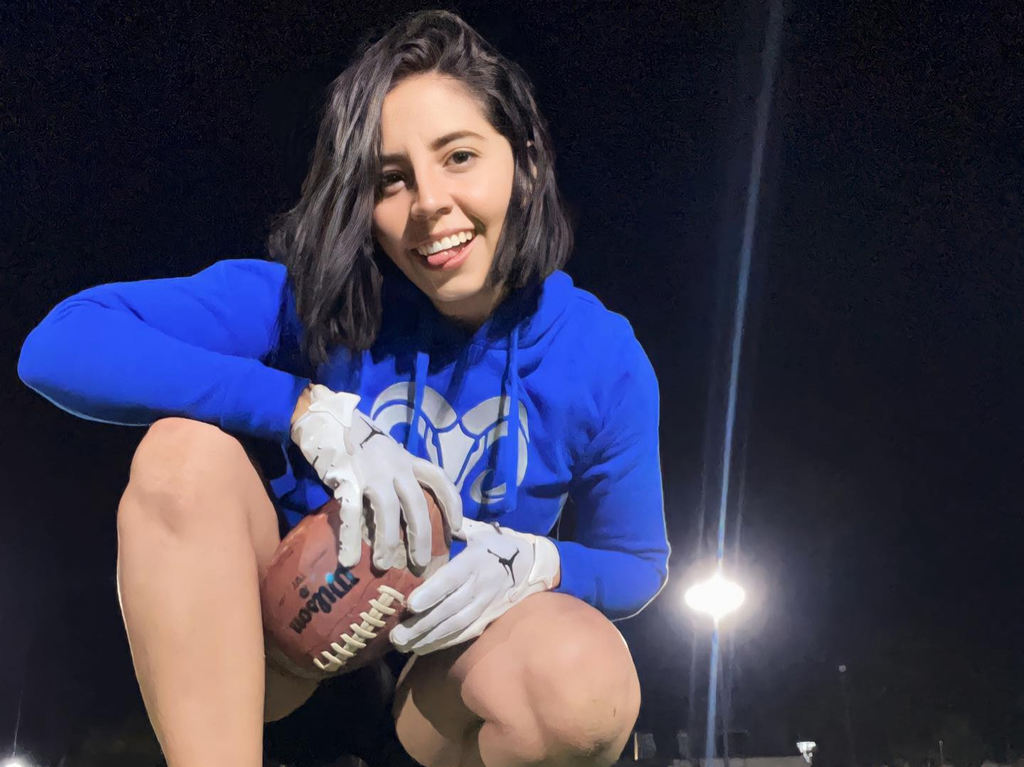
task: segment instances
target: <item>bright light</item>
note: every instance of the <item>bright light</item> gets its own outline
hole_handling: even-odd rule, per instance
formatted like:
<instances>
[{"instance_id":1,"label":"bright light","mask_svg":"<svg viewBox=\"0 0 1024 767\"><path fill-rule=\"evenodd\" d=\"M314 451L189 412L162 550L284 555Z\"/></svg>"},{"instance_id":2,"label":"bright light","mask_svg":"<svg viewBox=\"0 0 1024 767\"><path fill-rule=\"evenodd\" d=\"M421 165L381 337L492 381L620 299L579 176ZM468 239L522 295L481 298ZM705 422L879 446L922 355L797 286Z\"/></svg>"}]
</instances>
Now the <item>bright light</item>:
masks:
<instances>
[{"instance_id":1,"label":"bright light","mask_svg":"<svg viewBox=\"0 0 1024 767\"><path fill-rule=\"evenodd\" d=\"M10 757L0 762L0 767L32 767L32 765L25 759L18 757Z\"/></svg>"},{"instance_id":2,"label":"bright light","mask_svg":"<svg viewBox=\"0 0 1024 767\"><path fill-rule=\"evenodd\" d=\"M721 618L737 609L745 600L745 591L741 586L728 580L719 570L709 579L690 587L685 594L685 600L687 605L696 611L710 615L716 622Z\"/></svg>"},{"instance_id":3,"label":"bright light","mask_svg":"<svg viewBox=\"0 0 1024 767\"><path fill-rule=\"evenodd\" d=\"M807 763L811 765L815 749L817 746L816 742L810 741L801 741L796 743L796 746Z\"/></svg>"}]
</instances>

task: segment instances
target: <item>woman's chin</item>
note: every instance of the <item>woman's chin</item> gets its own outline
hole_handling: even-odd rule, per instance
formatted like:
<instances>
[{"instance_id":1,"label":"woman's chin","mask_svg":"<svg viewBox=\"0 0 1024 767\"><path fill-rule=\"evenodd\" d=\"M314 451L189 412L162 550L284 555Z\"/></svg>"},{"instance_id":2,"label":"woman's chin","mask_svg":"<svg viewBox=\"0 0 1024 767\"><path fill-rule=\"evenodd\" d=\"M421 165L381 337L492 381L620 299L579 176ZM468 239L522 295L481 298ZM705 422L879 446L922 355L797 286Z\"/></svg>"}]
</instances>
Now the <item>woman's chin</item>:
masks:
<instances>
[{"instance_id":1,"label":"woman's chin","mask_svg":"<svg viewBox=\"0 0 1024 767\"><path fill-rule=\"evenodd\" d=\"M474 279L475 276L457 272L447 274L443 273L432 275L432 287L430 295L435 304L458 304L472 303L476 300L483 300L483 295L485 288L481 280Z\"/></svg>"},{"instance_id":2,"label":"woman's chin","mask_svg":"<svg viewBox=\"0 0 1024 767\"><path fill-rule=\"evenodd\" d=\"M495 303L486 289L479 287L474 290L462 290L454 289L455 286L446 285L441 289L434 291L431 297L431 301L440 313L448 318L461 323L479 325L492 311Z\"/></svg>"}]
</instances>

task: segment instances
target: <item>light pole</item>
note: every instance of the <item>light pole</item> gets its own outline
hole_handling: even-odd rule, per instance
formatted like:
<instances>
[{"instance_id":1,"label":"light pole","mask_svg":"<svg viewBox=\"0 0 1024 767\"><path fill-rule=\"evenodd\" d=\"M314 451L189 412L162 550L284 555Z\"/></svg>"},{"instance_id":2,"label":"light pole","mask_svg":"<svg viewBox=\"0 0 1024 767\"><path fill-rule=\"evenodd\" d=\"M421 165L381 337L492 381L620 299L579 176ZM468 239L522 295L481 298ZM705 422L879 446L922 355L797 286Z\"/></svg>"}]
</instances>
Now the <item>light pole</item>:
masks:
<instances>
[{"instance_id":1,"label":"light pole","mask_svg":"<svg viewBox=\"0 0 1024 767\"><path fill-rule=\"evenodd\" d=\"M857 762L855 745L850 708L849 694L847 684L847 676L848 668L846 664L840 664L838 668L841 691L843 700L845 725L848 741L850 767L856 767Z\"/></svg>"},{"instance_id":2,"label":"light pole","mask_svg":"<svg viewBox=\"0 0 1024 767\"><path fill-rule=\"evenodd\" d=\"M719 624L720 620L740 607L745 599L745 591L740 585L724 577L720 559L718 566L711 577L690 587L685 593L685 602L691 609L710 616L713 620L713 628L709 668L708 709L705 748L705 767L709 767L715 751L715 731L717 700L717 685L719 666Z\"/></svg>"}]
</instances>

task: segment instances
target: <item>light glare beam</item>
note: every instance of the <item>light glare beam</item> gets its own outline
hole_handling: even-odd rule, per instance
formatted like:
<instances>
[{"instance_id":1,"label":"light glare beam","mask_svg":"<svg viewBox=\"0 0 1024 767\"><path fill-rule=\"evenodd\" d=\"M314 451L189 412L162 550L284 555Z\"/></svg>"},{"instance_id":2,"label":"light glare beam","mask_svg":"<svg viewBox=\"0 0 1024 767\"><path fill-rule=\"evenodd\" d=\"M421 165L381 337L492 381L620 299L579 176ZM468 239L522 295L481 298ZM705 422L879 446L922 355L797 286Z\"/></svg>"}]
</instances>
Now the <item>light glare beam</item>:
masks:
<instances>
[{"instance_id":1,"label":"light glare beam","mask_svg":"<svg viewBox=\"0 0 1024 767\"><path fill-rule=\"evenodd\" d=\"M763 52L762 80L756 107L756 120L748 185L741 247L738 292L734 317L730 364L728 397L723 448L723 471L720 494L717 560L720 569L724 554L728 499L730 486L731 457L741 351L747 300L751 256L759 201L764 151L780 42L783 13L782 0L773 0L770 8ZM719 624L716 616L712 640L709 680L705 751L705 764L710 766L715 754L715 740L717 693L717 681L719 669ZM707 592L693 592L699 604ZM736 592L716 596L737 599Z\"/></svg>"},{"instance_id":2,"label":"light glare beam","mask_svg":"<svg viewBox=\"0 0 1024 767\"><path fill-rule=\"evenodd\" d=\"M723 453L723 474L720 493L717 557L720 562L724 555L727 503L730 486L731 458L741 352L748 293L750 267L759 203L764 152L783 13L780 0L772 3L765 42L762 81L756 108L756 121L746 201L740 257L737 296L734 315Z\"/></svg>"}]
</instances>

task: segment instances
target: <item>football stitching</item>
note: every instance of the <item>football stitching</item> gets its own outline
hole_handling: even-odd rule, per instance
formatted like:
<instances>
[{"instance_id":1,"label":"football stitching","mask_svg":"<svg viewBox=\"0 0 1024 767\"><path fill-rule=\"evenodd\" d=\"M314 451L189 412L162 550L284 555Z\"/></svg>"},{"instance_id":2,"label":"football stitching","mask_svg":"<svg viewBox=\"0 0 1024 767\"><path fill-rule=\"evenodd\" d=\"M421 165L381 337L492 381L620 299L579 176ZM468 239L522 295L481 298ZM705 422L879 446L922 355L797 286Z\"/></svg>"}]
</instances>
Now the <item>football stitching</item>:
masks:
<instances>
[{"instance_id":1,"label":"football stitching","mask_svg":"<svg viewBox=\"0 0 1024 767\"><path fill-rule=\"evenodd\" d=\"M339 670L362 649L366 647L366 642L361 640L372 640L378 636L371 627L379 629L386 625L386 617L397 613L397 608L390 606L397 601L402 607L406 606L404 593L385 585L379 585L377 599L369 599L370 611L359 614L364 621L360 624L353 623L349 625L353 634L341 634L339 638L344 645L332 641L330 646L336 654L326 650L321 650L321 655L327 659L325 663L318 658L313 659L314 664L323 672L332 673Z\"/></svg>"}]
</instances>

